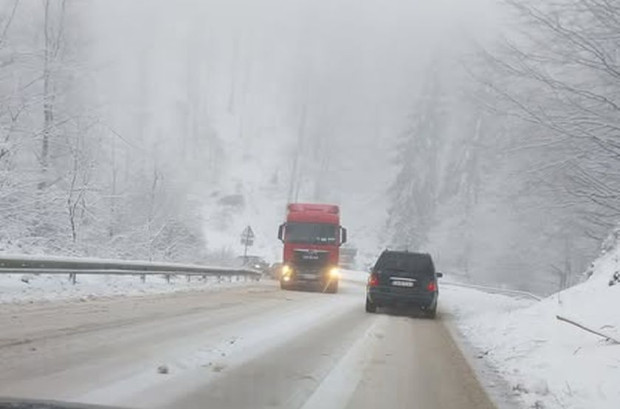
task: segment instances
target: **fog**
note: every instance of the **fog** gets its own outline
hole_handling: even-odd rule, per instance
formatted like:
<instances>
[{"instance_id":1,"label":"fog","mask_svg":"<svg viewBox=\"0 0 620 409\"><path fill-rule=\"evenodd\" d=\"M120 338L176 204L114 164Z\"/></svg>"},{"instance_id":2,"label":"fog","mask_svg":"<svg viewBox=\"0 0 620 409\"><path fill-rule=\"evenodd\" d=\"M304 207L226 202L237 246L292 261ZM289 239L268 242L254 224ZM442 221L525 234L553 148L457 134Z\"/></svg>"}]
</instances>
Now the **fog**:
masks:
<instances>
[{"instance_id":1,"label":"fog","mask_svg":"<svg viewBox=\"0 0 620 409\"><path fill-rule=\"evenodd\" d=\"M339 203L362 269L384 247L431 251L443 270L473 280L548 291L576 282L615 223L614 183L600 175L615 175L615 153L609 153L608 130L587 128L571 121L571 109L596 114L614 124L615 111L587 104L615 94L605 91L593 97L573 91L587 80L599 90L607 83L590 63L561 65L558 57L571 55L571 43L529 20L526 5L492 1L266 0L106 1L102 0L28 1L0 0L0 213L5 221L0 228L0 251L204 262L235 256L240 251L238 234L248 224L258 233L254 251L275 261L281 251L275 235L288 201ZM567 2L544 9L530 7L543 15L571 11ZM592 179L602 183L603 197L592 196Z\"/></svg>"}]
</instances>

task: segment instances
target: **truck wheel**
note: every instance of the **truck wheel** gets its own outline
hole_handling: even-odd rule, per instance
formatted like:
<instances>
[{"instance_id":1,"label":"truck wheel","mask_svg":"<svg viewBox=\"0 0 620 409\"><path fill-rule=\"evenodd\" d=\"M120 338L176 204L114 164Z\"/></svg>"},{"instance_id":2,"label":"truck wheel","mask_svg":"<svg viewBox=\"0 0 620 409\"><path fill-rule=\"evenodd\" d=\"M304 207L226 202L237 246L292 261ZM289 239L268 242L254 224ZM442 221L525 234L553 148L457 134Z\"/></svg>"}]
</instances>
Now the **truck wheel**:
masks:
<instances>
[{"instance_id":1,"label":"truck wheel","mask_svg":"<svg viewBox=\"0 0 620 409\"><path fill-rule=\"evenodd\" d=\"M327 284L323 284L319 287L319 291L326 293L332 294L337 293L338 289L338 282L328 282Z\"/></svg>"},{"instance_id":2,"label":"truck wheel","mask_svg":"<svg viewBox=\"0 0 620 409\"><path fill-rule=\"evenodd\" d=\"M367 298L366 299L365 309L367 313L375 313L378 307Z\"/></svg>"},{"instance_id":3,"label":"truck wheel","mask_svg":"<svg viewBox=\"0 0 620 409\"><path fill-rule=\"evenodd\" d=\"M330 285L328 287L328 292L332 294L336 294L338 291L339 282L337 281L330 283Z\"/></svg>"},{"instance_id":4,"label":"truck wheel","mask_svg":"<svg viewBox=\"0 0 620 409\"><path fill-rule=\"evenodd\" d=\"M289 290L290 288L290 284L283 282L285 281L280 281L280 286L281 290Z\"/></svg>"}]
</instances>

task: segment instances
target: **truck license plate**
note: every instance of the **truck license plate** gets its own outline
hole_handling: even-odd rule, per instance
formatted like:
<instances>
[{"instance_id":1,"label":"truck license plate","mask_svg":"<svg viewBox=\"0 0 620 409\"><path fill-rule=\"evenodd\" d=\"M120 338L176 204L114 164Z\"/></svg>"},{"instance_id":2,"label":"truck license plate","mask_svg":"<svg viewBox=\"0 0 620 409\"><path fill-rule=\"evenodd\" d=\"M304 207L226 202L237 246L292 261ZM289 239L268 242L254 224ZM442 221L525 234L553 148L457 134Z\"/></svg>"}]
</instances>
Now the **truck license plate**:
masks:
<instances>
[{"instance_id":1,"label":"truck license plate","mask_svg":"<svg viewBox=\"0 0 620 409\"><path fill-rule=\"evenodd\" d=\"M414 287L414 282L410 281L393 281L392 284L393 286L404 287Z\"/></svg>"},{"instance_id":2,"label":"truck license plate","mask_svg":"<svg viewBox=\"0 0 620 409\"><path fill-rule=\"evenodd\" d=\"M302 273L304 274L300 274L300 278L305 279L316 279L317 277L317 275L316 274L308 273Z\"/></svg>"}]
</instances>

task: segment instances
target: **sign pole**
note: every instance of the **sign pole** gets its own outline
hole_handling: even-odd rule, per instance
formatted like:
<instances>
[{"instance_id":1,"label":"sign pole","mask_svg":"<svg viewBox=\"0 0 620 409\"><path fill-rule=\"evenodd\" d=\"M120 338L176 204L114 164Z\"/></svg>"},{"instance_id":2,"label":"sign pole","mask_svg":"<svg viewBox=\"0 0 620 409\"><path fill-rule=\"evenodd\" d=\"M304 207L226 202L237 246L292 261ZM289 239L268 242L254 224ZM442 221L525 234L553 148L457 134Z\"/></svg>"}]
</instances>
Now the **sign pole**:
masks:
<instances>
[{"instance_id":1,"label":"sign pole","mask_svg":"<svg viewBox=\"0 0 620 409\"><path fill-rule=\"evenodd\" d=\"M248 225L244 230L241 235L241 242L244 246L244 256L243 254L244 265L247 264L247 255L248 247L253 245L254 239L254 233L250 226Z\"/></svg>"},{"instance_id":2,"label":"sign pole","mask_svg":"<svg viewBox=\"0 0 620 409\"><path fill-rule=\"evenodd\" d=\"M248 242L249 244L248 235L249 231L247 229L245 233L244 248L244 264L247 264L247 260Z\"/></svg>"}]
</instances>

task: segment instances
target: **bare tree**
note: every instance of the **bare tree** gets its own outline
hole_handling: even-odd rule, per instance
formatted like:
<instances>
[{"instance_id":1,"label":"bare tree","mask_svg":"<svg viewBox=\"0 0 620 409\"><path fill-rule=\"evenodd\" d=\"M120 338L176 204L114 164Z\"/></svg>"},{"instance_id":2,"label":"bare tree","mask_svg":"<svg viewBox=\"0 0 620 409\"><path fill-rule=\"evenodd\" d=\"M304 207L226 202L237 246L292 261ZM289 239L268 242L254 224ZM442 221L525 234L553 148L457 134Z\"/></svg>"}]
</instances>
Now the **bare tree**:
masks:
<instances>
[{"instance_id":1,"label":"bare tree","mask_svg":"<svg viewBox=\"0 0 620 409\"><path fill-rule=\"evenodd\" d=\"M55 125L54 120L54 108L55 92L53 78L56 63L62 46L63 38L65 10L66 6L66 0L62 0L59 5L59 9L56 10L57 1L46 0L44 6L44 34L43 67L42 73L43 81L43 126L40 159L43 174L43 178L39 184L39 188L42 189L46 187L45 175L48 171L49 163L50 140L53 136L54 129Z\"/></svg>"}]
</instances>

